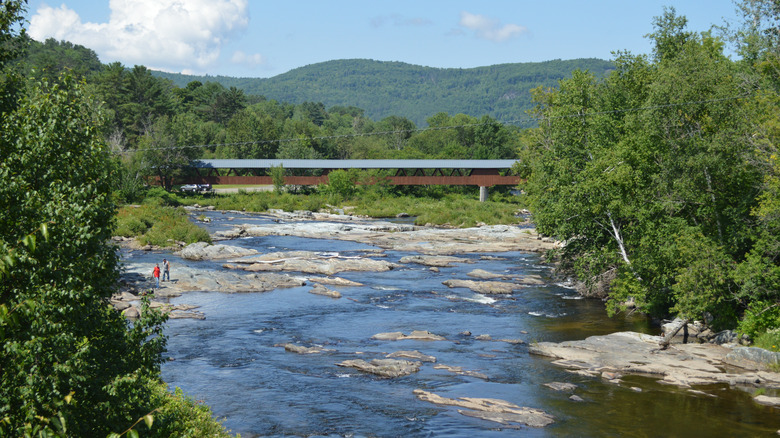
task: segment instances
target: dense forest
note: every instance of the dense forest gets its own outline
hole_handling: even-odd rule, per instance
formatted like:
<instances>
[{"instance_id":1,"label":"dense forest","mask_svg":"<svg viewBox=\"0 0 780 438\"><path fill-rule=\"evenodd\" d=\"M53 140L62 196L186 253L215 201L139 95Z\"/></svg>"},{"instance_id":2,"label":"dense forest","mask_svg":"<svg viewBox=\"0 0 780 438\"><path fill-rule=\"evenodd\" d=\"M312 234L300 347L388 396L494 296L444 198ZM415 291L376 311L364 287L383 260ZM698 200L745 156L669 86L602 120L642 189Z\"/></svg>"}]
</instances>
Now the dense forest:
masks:
<instances>
[{"instance_id":1,"label":"dense forest","mask_svg":"<svg viewBox=\"0 0 780 438\"><path fill-rule=\"evenodd\" d=\"M780 4L775 0L747 0L739 4L745 16L741 27L712 32L690 31L685 18L668 9L653 21L652 54L620 53L607 65L560 74L560 63L549 73L503 66L474 69L494 80L462 81L467 72L418 68L396 63L341 61L294 70L273 85L283 92L314 70L318 73L295 86L311 93L278 101L237 84L195 80L180 85L143 67L101 63L91 49L60 41L32 42L22 29L25 1L0 2L0 262L0 436L104 436L113 431L136 437L135 425L154 422L153 436L216 435L221 429L205 429L190 401L172 398L159 380L164 318L152 310L131 326L105 302L115 290L120 266L110 240L117 203L136 202L143 196L145 176L157 176L169 189L194 158L518 158L515 171L527 180L522 187L538 231L566 243L556 255L562 273L576 278L605 300L611 312L640 311L655 317L678 316L749 335L758 345L777 351L780 340L780 36ZM494 113L465 97L457 109L427 108L426 129L404 112L375 119L356 104L325 104L319 97L323 81L358 86L386 70L398 70L393 83L407 81L409 95L439 94L449 84L459 92L511 81L511 77L545 76L531 90L533 128L501 123L506 113ZM374 98L390 106L397 99L382 82ZM733 58L723 54L727 45L737 51Z\"/></svg>"},{"instance_id":2,"label":"dense forest","mask_svg":"<svg viewBox=\"0 0 780 438\"><path fill-rule=\"evenodd\" d=\"M152 72L156 76L171 79L175 85L182 87L193 81L219 83L226 87L235 87L250 95L256 95L279 101L300 104L307 101L322 102L326 107L339 106L355 106L361 108L370 119L379 120L391 116L404 116L419 126L425 126L427 118L437 113L464 114L476 117L488 115L502 122L528 128L536 124L525 113L534 106L529 90L538 86L555 86L559 80L570 77L573 70L588 70L601 79L614 68L612 62L596 59L556 60L536 63L516 63L466 69L425 67L396 62L352 59L330 61L301 67L271 78L241 78L198 76Z\"/></svg>"}]
</instances>

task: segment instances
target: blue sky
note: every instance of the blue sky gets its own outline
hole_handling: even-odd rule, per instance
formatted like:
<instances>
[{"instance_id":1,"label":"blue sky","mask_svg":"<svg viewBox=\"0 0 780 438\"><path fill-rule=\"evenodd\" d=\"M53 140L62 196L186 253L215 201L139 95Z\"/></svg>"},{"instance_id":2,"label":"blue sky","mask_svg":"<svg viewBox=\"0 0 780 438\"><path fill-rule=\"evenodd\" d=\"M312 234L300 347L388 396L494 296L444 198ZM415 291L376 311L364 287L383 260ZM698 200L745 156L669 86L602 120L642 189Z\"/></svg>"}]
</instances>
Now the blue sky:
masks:
<instances>
[{"instance_id":1,"label":"blue sky","mask_svg":"<svg viewBox=\"0 0 780 438\"><path fill-rule=\"evenodd\" d=\"M653 17L662 15L664 6L671 6L689 19L688 30L706 31L714 24L739 23L733 0L554 0L550 1L502 0L467 1L455 0L331 1L257 0L28 0L28 33L38 41L51 37L83 45L94 50L104 63L118 61L127 66L138 64L165 71L243 77L271 77L298 67L330 60L356 58L403 62L433 67L468 68L495 64L595 57L610 60L614 50L628 50L635 54L649 53L652 47L644 35L652 31Z\"/></svg>"}]
</instances>

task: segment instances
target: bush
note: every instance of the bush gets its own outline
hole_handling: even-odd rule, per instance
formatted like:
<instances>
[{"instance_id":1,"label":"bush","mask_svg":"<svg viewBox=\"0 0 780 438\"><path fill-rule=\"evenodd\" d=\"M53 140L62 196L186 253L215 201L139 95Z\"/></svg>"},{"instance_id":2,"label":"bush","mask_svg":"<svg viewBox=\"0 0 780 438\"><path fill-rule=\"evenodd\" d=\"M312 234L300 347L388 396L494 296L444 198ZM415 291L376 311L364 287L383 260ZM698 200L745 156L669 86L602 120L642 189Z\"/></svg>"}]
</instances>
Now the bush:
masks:
<instances>
[{"instance_id":1,"label":"bush","mask_svg":"<svg viewBox=\"0 0 780 438\"><path fill-rule=\"evenodd\" d=\"M143 204L159 206L177 206L181 205L179 198L174 194L167 191L161 187L152 187L146 191L146 196L143 201Z\"/></svg>"},{"instance_id":2,"label":"bush","mask_svg":"<svg viewBox=\"0 0 780 438\"><path fill-rule=\"evenodd\" d=\"M190 221L184 209L146 204L139 207L124 207L117 213L117 230L115 234L127 237L136 237L142 245L150 244L163 247L174 245L176 241L190 243L202 241L211 242L208 232Z\"/></svg>"},{"instance_id":3,"label":"bush","mask_svg":"<svg viewBox=\"0 0 780 438\"><path fill-rule=\"evenodd\" d=\"M780 307L775 303L768 301L758 300L752 302L745 311L743 318L739 323L738 330L741 333L746 334L755 340L759 339L762 335L771 331L780 328Z\"/></svg>"},{"instance_id":4,"label":"bush","mask_svg":"<svg viewBox=\"0 0 780 438\"><path fill-rule=\"evenodd\" d=\"M173 394L167 391L167 387L163 382L154 387L153 394L153 401L158 408L153 414L153 420L150 435L154 437L231 437L230 433L222 424L213 418L210 408L204 404L184 395L180 388L175 389ZM139 424L136 429L145 429L146 427Z\"/></svg>"}]
</instances>

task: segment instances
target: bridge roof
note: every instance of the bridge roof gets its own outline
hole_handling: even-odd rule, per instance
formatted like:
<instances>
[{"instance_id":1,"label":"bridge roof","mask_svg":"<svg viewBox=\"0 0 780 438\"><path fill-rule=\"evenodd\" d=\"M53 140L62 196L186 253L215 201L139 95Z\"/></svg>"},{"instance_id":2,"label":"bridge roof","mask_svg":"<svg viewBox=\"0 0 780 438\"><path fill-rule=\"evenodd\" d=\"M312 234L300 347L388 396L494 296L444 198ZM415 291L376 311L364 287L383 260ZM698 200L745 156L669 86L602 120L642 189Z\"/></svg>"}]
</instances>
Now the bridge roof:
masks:
<instances>
[{"instance_id":1,"label":"bridge roof","mask_svg":"<svg viewBox=\"0 0 780 438\"><path fill-rule=\"evenodd\" d=\"M201 159L193 162L193 166L197 168L244 169L252 168L261 169L268 169L281 166L287 169L346 169L350 168L365 169L480 169L509 169L517 160L443 160L409 159L345 160L288 159Z\"/></svg>"}]
</instances>

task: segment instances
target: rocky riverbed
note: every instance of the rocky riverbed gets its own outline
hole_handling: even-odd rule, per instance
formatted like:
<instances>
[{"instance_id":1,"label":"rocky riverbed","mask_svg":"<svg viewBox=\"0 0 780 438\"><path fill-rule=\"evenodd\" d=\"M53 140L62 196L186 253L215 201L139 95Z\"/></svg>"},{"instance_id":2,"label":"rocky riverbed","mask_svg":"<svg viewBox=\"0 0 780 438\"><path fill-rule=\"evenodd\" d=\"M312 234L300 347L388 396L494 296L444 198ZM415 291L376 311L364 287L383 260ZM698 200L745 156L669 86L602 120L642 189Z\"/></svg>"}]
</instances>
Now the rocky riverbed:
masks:
<instances>
[{"instance_id":1,"label":"rocky riverbed","mask_svg":"<svg viewBox=\"0 0 780 438\"><path fill-rule=\"evenodd\" d=\"M348 216L303 213L277 214L269 224L242 223L239 216L230 229L213 232L214 244L194 244L178 249L176 255L182 262L172 265L171 281L162 282L160 289L154 290L154 305L168 311L173 318L209 319L209 312L187 304L187 294L193 292L235 294L307 289L309 299L318 306L330 306L327 302L369 305L370 299L352 297L348 290L361 288L368 277L412 269L434 272L441 289L429 291L430 295L441 296L449 289L473 291L475 295L469 299L491 306L498 300L519 300L524 290L544 286L546 280L537 274L490 269L490 265L472 268L476 261L500 258L506 251L543 252L557 246L556 242L539 236L533 229L513 226L485 226L466 229L444 229L361 219ZM473 337L466 327L447 335L429 332L422 319L413 331L373 333L366 342L418 343L429 342L453 346L443 348L448 352L462 343L491 342L522 349L513 353L548 358L554 365L569 371L572 378L545 382L546 390L566 392L573 403L588 397L578 390L582 377L634 388L625 382L625 375L649 376L661 382L712 396L719 392L700 390L701 386L724 383L733 387L766 388L771 394L754 397L756 403L777 405L778 398L773 396L780 388L780 375L754 359L761 355L737 344L676 343L665 349L659 348L659 338L641 333L622 332L565 342L542 342L482 334ZM490 381L489 373L449 360L447 364L437 363L437 357L415 350L401 350L381 356L354 357L355 352L339 351L338 346L285 340L280 345L285 351L310 357L324 355L345 356L329 365L357 370L386 379L397 379L440 370L468 378ZM554 417L540 410L518 406L500 399L457 397L451 398L436 394L432 386L414 392L418 400L437 405L459 407L459 414L498 423L543 427L555 421ZM151 273L155 260L166 256L164 251L146 248L149 255L125 259L122 277L125 290L113 298L115 305L129 316L137 315L138 297L153 288ZM366 246L345 252L336 250L258 250L237 245L242 239L264 238L268 236L292 236L309 239L325 239L359 243ZM437 272L461 266L467 278L446 278ZM484 357L506 352L498 346ZM404 253L402 257L387 257L390 251ZM181 297L174 306L168 302L172 297ZM453 295L449 300L463 300L463 296Z\"/></svg>"}]
</instances>

